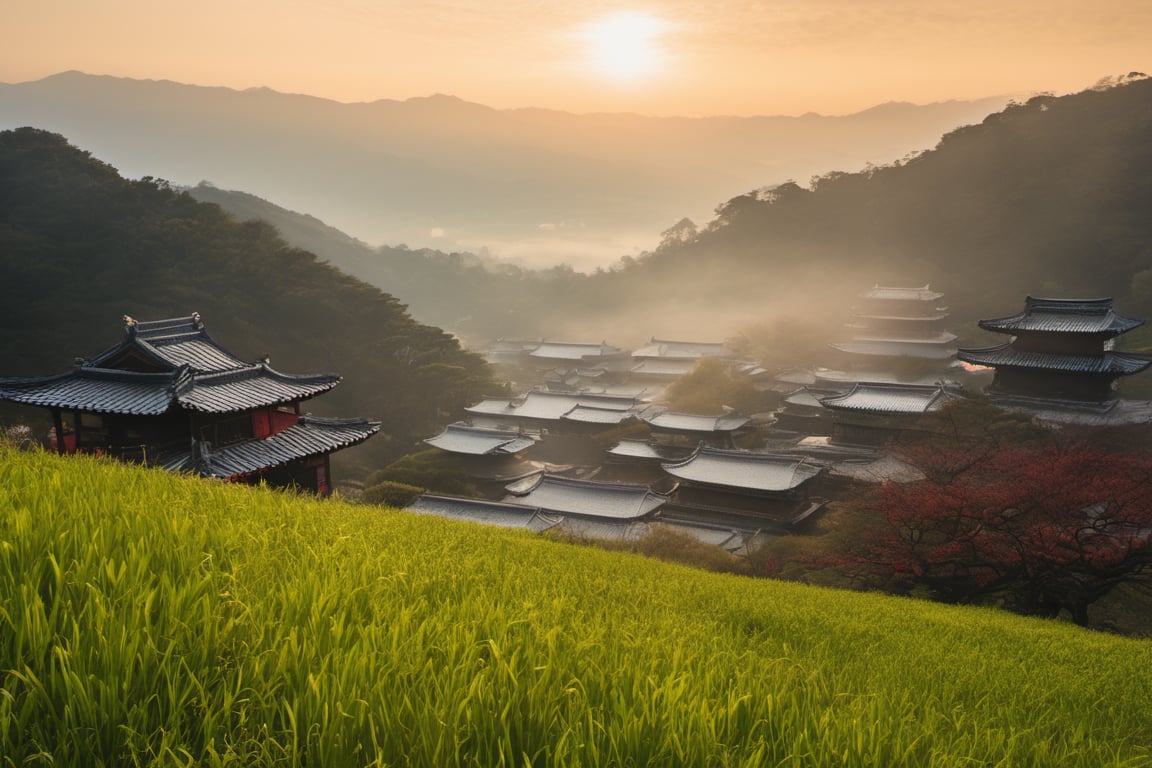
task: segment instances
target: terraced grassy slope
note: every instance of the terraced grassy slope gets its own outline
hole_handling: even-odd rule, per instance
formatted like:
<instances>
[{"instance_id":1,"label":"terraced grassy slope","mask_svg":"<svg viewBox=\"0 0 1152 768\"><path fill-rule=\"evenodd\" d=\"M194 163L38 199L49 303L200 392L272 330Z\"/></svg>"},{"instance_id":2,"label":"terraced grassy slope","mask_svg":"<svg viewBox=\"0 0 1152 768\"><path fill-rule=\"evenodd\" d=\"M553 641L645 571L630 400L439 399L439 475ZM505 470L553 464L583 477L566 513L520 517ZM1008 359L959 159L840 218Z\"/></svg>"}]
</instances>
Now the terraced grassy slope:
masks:
<instances>
[{"instance_id":1,"label":"terraced grassy slope","mask_svg":"<svg viewBox=\"0 0 1152 768\"><path fill-rule=\"evenodd\" d=\"M445 765L1134 766L1152 763L1152 644L992 612L729 577L442 520L190 480L94 461L0 451L0 765L358 765Z\"/></svg>"}]
</instances>

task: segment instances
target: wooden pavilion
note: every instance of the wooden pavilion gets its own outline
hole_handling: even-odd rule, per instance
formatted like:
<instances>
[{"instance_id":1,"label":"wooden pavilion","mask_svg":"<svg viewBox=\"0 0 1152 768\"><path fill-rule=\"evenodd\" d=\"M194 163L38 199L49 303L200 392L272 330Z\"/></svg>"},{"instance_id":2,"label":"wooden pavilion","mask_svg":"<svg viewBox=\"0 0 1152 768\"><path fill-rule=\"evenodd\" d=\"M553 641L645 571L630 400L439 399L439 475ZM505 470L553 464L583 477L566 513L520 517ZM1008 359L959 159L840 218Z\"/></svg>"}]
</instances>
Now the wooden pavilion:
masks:
<instances>
[{"instance_id":1,"label":"wooden pavilion","mask_svg":"<svg viewBox=\"0 0 1152 768\"><path fill-rule=\"evenodd\" d=\"M54 423L52 442L59 453L99 453L172 470L242 482L265 481L276 486L294 486L325 495L331 491L330 453L368 439L380 429L379 421L321 418L301 414L300 404L335 387L342 378L334 374L289 375L272 369L266 360L250 364L237 358L209 336L198 313L187 317L147 322L125 317L123 341L67 372L47 377L0 379L0 399L49 409Z\"/></svg>"}]
</instances>

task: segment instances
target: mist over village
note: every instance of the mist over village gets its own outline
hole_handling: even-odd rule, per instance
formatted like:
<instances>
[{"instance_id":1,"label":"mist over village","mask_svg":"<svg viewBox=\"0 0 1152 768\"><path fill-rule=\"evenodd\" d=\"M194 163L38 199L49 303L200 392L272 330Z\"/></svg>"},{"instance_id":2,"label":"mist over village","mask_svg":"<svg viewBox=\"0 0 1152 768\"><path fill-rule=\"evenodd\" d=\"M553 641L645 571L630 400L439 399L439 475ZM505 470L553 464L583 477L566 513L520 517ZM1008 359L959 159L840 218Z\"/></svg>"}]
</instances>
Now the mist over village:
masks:
<instances>
[{"instance_id":1,"label":"mist over village","mask_svg":"<svg viewBox=\"0 0 1152 768\"><path fill-rule=\"evenodd\" d=\"M1152 180L1151 9L1116 3L761 3L355 2L150 4L55 1L7 9L0 72L0 765L151 766L1152 766Z\"/></svg>"}]
</instances>

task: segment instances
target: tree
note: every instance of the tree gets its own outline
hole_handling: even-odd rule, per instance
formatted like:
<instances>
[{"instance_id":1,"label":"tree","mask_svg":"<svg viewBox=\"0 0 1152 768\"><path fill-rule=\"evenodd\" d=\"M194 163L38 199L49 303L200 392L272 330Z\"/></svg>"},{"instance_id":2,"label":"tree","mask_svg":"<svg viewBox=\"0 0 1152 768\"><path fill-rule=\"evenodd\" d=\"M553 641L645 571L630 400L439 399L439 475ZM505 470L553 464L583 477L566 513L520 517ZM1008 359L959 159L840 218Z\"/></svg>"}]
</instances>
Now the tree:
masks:
<instances>
[{"instance_id":1,"label":"tree","mask_svg":"<svg viewBox=\"0 0 1152 768\"><path fill-rule=\"evenodd\" d=\"M736 375L725 361L715 358L702 358L691 371L682 376L670 385L666 391L665 397L673 411L704 414L715 414L727 407L743 413L753 413L769 409L774 405L773 396L757 390L747 378Z\"/></svg>"},{"instance_id":2,"label":"tree","mask_svg":"<svg viewBox=\"0 0 1152 768\"><path fill-rule=\"evenodd\" d=\"M887 523L859 550L841 561L908 586L923 585L943 601L969 603L1000 600L1005 608L1026 614L1053 617L1066 609L1077 624L1087 625L1089 607L1117 585L1152 569L1152 459L1142 455L1110 453L1086 444L1063 446L1051 443L1041 447L991 448L974 455L970 450L936 445L911 448L906 458L925 473L925 480L907 484L886 483L875 502Z\"/></svg>"}]
</instances>

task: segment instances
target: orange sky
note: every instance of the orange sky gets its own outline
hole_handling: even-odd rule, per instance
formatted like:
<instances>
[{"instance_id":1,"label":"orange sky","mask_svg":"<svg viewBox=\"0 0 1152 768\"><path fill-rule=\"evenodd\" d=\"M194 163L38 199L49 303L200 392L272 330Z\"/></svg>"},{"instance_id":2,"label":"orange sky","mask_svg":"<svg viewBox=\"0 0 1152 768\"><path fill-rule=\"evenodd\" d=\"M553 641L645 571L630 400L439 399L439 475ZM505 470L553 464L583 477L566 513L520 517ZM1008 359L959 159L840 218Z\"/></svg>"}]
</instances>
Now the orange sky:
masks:
<instances>
[{"instance_id":1,"label":"orange sky","mask_svg":"<svg viewBox=\"0 0 1152 768\"><path fill-rule=\"evenodd\" d=\"M448 93L499 108L537 106L578 112L627 111L663 115L850 113L890 99L919 102L1043 91L1061 93L1083 89L1102 77L1152 69L1152 2L1148 0L966 0L742 0L613 2L557 0L203 0L180 3L155 0L38 0L6 4L0 29L0 82L22 82L66 70L239 88L259 86L353 102ZM630 77L611 73L612 62L630 56L627 41L605 43L595 32L597 21L624 11L648 20L645 60ZM625 50L604 53L609 43Z\"/></svg>"}]
</instances>

